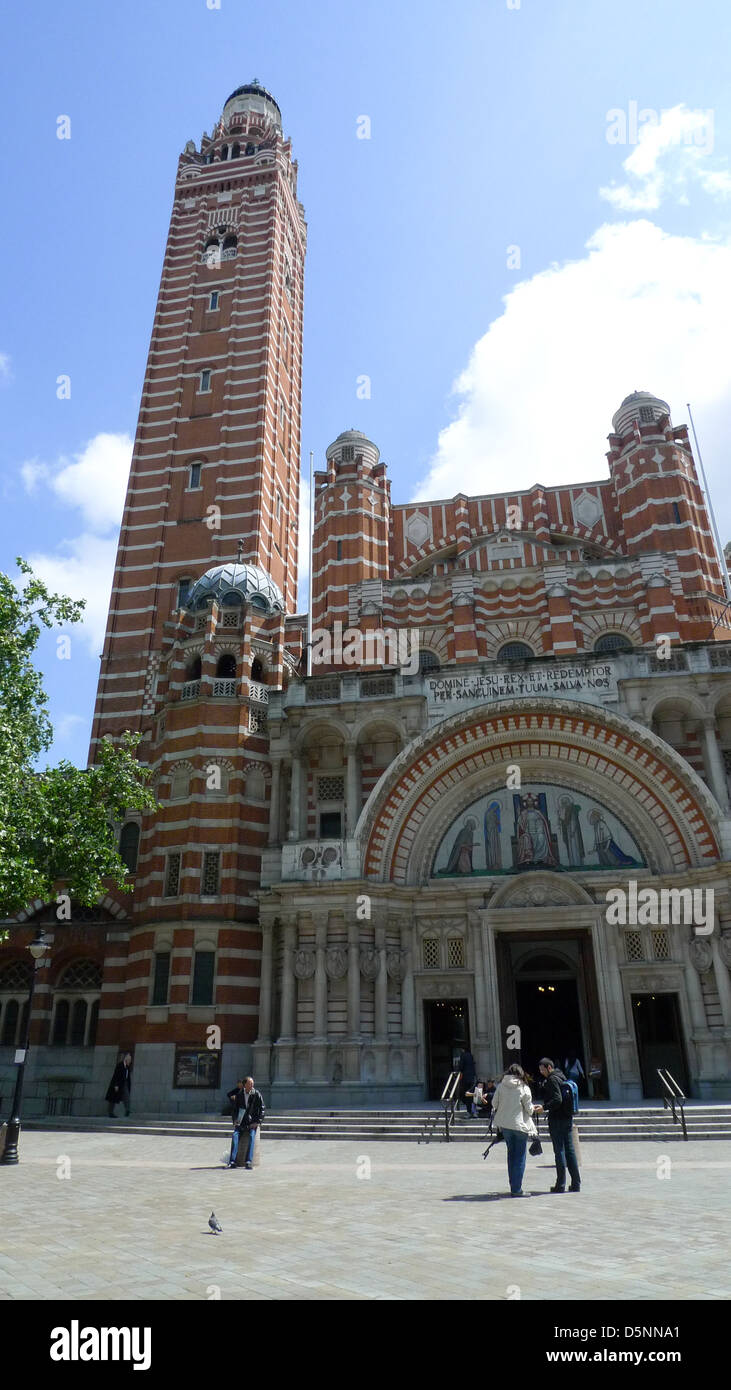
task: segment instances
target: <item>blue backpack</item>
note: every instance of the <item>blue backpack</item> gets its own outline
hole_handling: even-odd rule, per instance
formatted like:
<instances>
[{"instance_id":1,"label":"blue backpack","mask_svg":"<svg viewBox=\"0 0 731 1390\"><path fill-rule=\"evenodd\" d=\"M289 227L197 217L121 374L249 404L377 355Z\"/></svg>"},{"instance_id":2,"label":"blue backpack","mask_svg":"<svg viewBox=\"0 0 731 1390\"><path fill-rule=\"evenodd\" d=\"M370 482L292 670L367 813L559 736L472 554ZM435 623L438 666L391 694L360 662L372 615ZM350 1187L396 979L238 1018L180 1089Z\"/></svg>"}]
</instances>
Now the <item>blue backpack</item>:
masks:
<instances>
[{"instance_id":1,"label":"blue backpack","mask_svg":"<svg viewBox=\"0 0 731 1390\"><path fill-rule=\"evenodd\" d=\"M566 1079L560 1082L563 1105L563 1112L567 1117L571 1115L579 1112L579 1095L577 1083L570 1079Z\"/></svg>"}]
</instances>

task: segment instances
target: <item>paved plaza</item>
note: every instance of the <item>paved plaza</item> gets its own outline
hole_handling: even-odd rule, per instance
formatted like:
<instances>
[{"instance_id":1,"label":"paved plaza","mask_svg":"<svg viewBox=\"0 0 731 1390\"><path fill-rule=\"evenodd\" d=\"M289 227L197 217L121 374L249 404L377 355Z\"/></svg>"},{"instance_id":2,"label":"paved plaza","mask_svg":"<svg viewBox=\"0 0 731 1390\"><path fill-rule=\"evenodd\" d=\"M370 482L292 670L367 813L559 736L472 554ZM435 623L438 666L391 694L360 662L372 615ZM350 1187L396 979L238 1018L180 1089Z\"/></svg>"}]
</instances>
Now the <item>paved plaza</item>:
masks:
<instances>
[{"instance_id":1,"label":"paved plaza","mask_svg":"<svg viewBox=\"0 0 731 1390\"><path fill-rule=\"evenodd\" d=\"M504 1146L498 1146L484 1162L478 1145L262 1141L262 1164L252 1171L223 1169L221 1140L126 1135L110 1130L109 1134L26 1132L21 1136L21 1165L0 1170L0 1299L167 1299L494 1300L688 1300L729 1298L728 1247L731 1182L731 1145L724 1142L584 1144L582 1193L557 1196L547 1193L555 1175L549 1152L528 1162L524 1189L531 1198L517 1201L508 1197ZM213 1208L224 1234L212 1236L206 1224Z\"/></svg>"}]
</instances>

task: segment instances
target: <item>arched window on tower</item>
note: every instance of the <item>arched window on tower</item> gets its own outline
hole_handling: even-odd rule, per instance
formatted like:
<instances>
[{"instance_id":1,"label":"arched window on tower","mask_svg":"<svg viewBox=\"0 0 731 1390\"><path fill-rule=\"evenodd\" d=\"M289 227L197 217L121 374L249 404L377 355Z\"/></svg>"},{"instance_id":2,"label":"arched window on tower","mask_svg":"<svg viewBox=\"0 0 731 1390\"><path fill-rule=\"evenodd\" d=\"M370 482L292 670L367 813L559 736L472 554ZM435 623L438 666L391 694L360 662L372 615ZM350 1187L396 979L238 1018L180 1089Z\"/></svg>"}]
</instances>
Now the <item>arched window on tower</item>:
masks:
<instances>
[{"instance_id":1,"label":"arched window on tower","mask_svg":"<svg viewBox=\"0 0 731 1390\"><path fill-rule=\"evenodd\" d=\"M247 143L245 149L245 153L247 156L255 154L255 147L253 143Z\"/></svg>"},{"instance_id":2,"label":"arched window on tower","mask_svg":"<svg viewBox=\"0 0 731 1390\"><path fill-rule=\"evenodd\" d=\"M259 657L254 657L251 666L250 678L253 682L264 683L264 678L265 674L262 662Z\"/></svg>"},{"instance_id":3,"label":"arched window on tower","mask_svg":"<svg viewBox=\"0 0 731 1390\"><path fill-rule=\"evenodd\" d=\"M236 256L237 244L237 236L230 234L224 238L222 249L222 259L232 259Z\"/></svg>"},{"instance_id":4,"label":"arched window on tower","mask_svg":"<svg viewBox=\"0 0 731 1390\"><path fill-rule=\"evenodd\" d=\"M236 657L231 653L223 653L218 659L216 670L216 677L230 679L235 678L237 673L236 666Z\"/></svg>"},{"instance_id":5,"label":"arched window on tower","mask_svg":"<svg viewBox=\"0 0 731 1390\"><path fill-rule=\"evenodd\" d=\"M424 674L436 672L440 671L440 663L437 655L428 649L422 649L419 654L419 669L420 673Z\"/></svg>"},{"instance_id":6,"label":"arched window on tower","mask_svg":"<svg viewBox=\"0 0 731 1390\"><path fill-rule=\"evenodd\" d=\"M222 161L228 160L228 154L229 152L227 144L221 147L221 154L220 156Z\"/></svg>"},{"instance_id":7,"label":"arched window on tower","mask_svg":"<svg viewBox=\"0 0 731 1390\"><path fill-rule=\"evenodd\" d=\"M498 653L498 659L504 661L517 661L534 657L533 649L525 643L519 642L511 642L504 645Z\"/></svg>"},{"instance_id":8,"label":"arched window on tower","mask_svg":"<svg viewBox=\"0 0 731 1390\"><path fill-rule=\"evenodd\" d=\"M188 681L200 680L201 676L202 665L200 654L190 661L186 669L185 679Z\"/></svg>"},{"instance_id":9,"label":"arched window on tower","mask_svg":"<svg viewBox=\"0 0 731 1390\"><path fill-rule=\"evenodd\" d=\"M231 158L235 159L239 157L241 152L241 147L239 142L234 142L232 146L231 154Z\"/></svg>"},{"instance_id":10,"label":"arched window on tower","mask_svg":"<svg viewBox=\"0 0 731 1390\"><path fill-rule=\"evenodd\" d=\"M607 633L602 636L595 642L593 650L598 654L607 654L617 652L627 652L632 651L632 645L629 639L622 634L614 633Z\"/></svg>"},{"instance_id":11,"label":"arched window on tower","mask_svg":"<svg viewBox=\"0 0 731 1390\"><path fill-rule=\"evenodd\" d=\"M140 832L140 826L135 822L129 821L123 827L120 835L119 848L120 857L130 873L135 873L137 866Z\"/></svg>"}]
</instances>

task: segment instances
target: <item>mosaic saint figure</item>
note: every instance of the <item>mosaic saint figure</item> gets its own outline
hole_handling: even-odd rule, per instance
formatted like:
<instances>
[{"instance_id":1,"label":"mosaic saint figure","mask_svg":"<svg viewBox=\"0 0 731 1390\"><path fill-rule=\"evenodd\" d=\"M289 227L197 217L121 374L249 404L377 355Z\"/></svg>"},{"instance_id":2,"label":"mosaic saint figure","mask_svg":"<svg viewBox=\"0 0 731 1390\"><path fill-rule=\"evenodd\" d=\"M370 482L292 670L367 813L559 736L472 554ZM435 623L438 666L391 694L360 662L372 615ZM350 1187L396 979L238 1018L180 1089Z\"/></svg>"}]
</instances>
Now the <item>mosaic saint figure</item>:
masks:
<instances>
[{"instance_id":1,"label":"mosaic saint figure","mask_svg":"<svg viewBox=\"0 0 731 1390\"><path fill-rule=\"evenodd\" d=\"M500 834L501 830L501 809L498 801L491 801L487 807L484 817L484 831L486 866L488 871L499 871L502 867L502 858Z\"/></svg>"},{"instance_id":2,"label":"mosaic saint figure","mask_svg":"<svg viewBox=\"0 0 731 1390\"><path fill-rule=\"evenodd\" d=\"M600 865L608 867L619 867L634 866L636 861L622 851L613 838L610 830L600 811L594 808L589 815L589 821L594 829L594 849L597 854Z\"/></svg>"},{"instance_id":3,"label":"mosaic saint figure","mask_svg":"<svg viewBox=\"0 0 731 1390\"><path fill-rule=\"evenodd\" d=\"M516 828L518 847L518 865L543 864L556 867L557 861L552 847L550 826L546 815L540 806L537 798L529 792L525 797L517 798L520 808ZM540 797L545 805L545 795Z\"/></svg>"},{"instance_id":4,"label":"mosaic saint figure","mask_svg":"<svg viewBox=\"0 0 731 1390\"><path fill-rule=\"evenodd\" d=\"M572 801L570 796L562 795L559 799L559 826L569 865L573 867L582 867L584 860L585 851L580 822L580 806Z\"/></svg>"},{"instance_id":5,"label":"mosaic saint figure","mask_svg":"<svg viewBox=\"0 0 731 1390\"><path fill-rule=\"evenodd\" d=\"M446 870L447 874L470 874L473 870L472 853L473 855L474 833L477 824L475 818L469 817L457 834L450 855Z\"/></svg>"}]
</instances>

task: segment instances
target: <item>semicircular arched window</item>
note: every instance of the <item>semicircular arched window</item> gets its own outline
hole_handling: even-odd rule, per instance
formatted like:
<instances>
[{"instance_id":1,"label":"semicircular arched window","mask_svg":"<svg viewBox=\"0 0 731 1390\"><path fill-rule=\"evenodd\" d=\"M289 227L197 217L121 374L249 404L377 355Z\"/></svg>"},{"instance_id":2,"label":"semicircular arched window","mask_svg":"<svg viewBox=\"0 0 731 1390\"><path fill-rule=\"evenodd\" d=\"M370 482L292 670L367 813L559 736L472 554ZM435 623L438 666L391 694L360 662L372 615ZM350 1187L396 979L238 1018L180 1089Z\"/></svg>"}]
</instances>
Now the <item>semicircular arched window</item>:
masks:
<instances>
[{"instance_id":1,"label":"semicircular arched window","mask_svg":"<svg viewBox=\"0 0 731 1390\"><path fill-rule=\"evenodd\" d=\"M218 659L216 669L216 676L222 678L235 678L237 673L235 656L231 653L223 653Z\"/></svg>"},{"instance_id":2,"label":"semicircular arched window","mask_svg":"<svg viewBox=\"0 0 731 1390\"><path fill-rule=\"evenodd\" d=\"M595 642L593 650L598 654L608 654L614 652L628 652L632 651L632 644L626 636L616 633L607 633L602 636Z\"/></svg>"},{"instance_id":3,"label":"semicircular arched window","mask_svg":"<svg viewBox=\"0 0 731 1390\"><path fill-rule=\"evenodd\" d=\"M423 674L437 672L440 670L440 662L435 653L428 649L422 649L419 654L419 671Z\"/></svg>"},{"instance_id":4,"label":"semicircular arched window","mask_svg":"<svg viewBox=\"0 0 731 1390\"><path fill-rule=\"evenodd\" d=\"M515 661L534 657L533 649L525 643L519 642L511 642L504 645L498 652L498 659L505 661Z\"/></svg>"}]
</instances>

